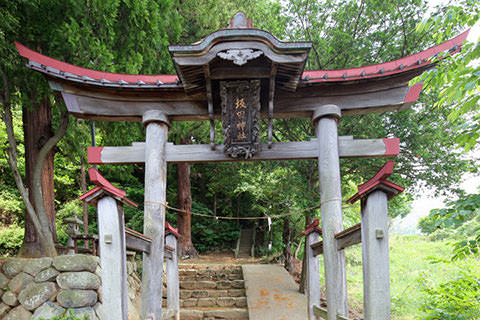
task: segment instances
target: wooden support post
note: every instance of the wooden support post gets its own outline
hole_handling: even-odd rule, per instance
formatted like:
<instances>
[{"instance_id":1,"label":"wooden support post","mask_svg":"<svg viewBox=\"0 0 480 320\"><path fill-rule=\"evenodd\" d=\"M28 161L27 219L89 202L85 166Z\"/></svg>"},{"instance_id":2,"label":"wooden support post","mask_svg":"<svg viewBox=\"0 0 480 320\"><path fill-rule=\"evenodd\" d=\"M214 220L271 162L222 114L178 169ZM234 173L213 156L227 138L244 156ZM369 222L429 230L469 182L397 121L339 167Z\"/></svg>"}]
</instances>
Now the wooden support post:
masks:
<instances>
[{"instance_id":1,"label":"wooden support post","mask_svg":"<svg viewBox=\"0 0 480 320\"><path fill-rule=\"evenodd\" d=\"M337 248L337 242L335 238L335 234L343 230L342 203L340 176L337 122L341 117L340 108L335 105L323 105L314 112L313 121L316 125L316 134L318 141L319 154L318 159L321 205L322 227L326 292L328 315L328 320L336 320L338 315L347 316L348 310L346 282L345 261L345 255L343 250L339 251Z\"/></svg>"},{"instance_id":2,"label":"wooden support post","mask_svg":"<svg viewBox=\"0 0 480 320\"><path fill-rule=\"evenodd\" d=\"M127 204L136 207L138 206L126 197L126 192L117 188L107 181L93 166L89 171L90 180L97 186L81 196L80 199L91 205L97 206L100 258L102 281L104 320L127 320L128 316L126 252L126 247L124 217L123 204ZM95 237L87 236L77 236L78 239L92 238L93 255L96 252Z\"/></svg>"},{"instance_id":3,"label":"wooden support post","mask_svg":"<svg viewBox=\"0 0 480 320\"><path fill-rule=\"evenodd\" d=\"M123 204L109 195L98 200L97 208L98 220L99 244L101 254L100 259L102 282L104 320L127 320L128 316L127 305L128 305L127 286L126 253L125 243L124 222Z\"/></svg>"},{"instance_id":4,"label":"wooden support post","mask_svg":"<svg viewBox=\"0 0 480 320\"><path fill-rule=\"evenodd\" d=\"M389 264L388 223L387 195L383 190L378 190L368 194L367 198L362 200L362 225L361 232L363 248L362 249L363 271L364 293L364 314L365 320L383 319L390 320L390 287Z\"/></svg>"},{"instance_id":5,"label":"wooden support post","mask_svg":"<svg viewBox=\"0 0 480 320\"><path fill-rule=\"evenodd\" d=\"M166 245L174 248L172 255L172 257L166 260L166 266L167 288L167 309L175 311L175 320L180 320L180 311L179 288L179 277L178 262L177 241L177 237L173 234L168 234L166 237Z\"/></svg>"},{"instance_id":6,"label":"wooden support post","mask_svg":"<svg viewBox=\"0 0 480 320\"><path fill-rule=\"evenodd\" d=\"M358 193L349 199L346 203L353 203L358 200L361 200L361 213L362 217L361 228L362 253L363 267L364 297L364 316L365 320L390 319L390 287L389 264L388 225L388 212L387 201L403 191L404 188L386 180L393 173L394 161L388 161L371 179L363 184L358 186Z\"/></svg>"},{"instance_id":7,"label":"wooden support post","mask_svg":"<svg viewBox=\"0 0 480 320\"><path fill-rule=\"evenodd\" d=\"M163 265L164 253L165 204L166 198L166 166L165 147L168 136L168 120L164 114L155 110L149 110L143 116L143 123L146 128L145 161L145 196L144 223L144 235L152 239L150 254L144 253L143 258L142 291L142 319L147 320L162 320L162 314Z\"/></svg>"},{"instance_id":8,"label":"wooden support post","mask_svg":"<svg viewBox=\"0 0 480 320\"><path fill-rule=\"evenodd\" d=\"M318 227L318 219L313 223L317 225L308 228L304 234L306 234L306 251L304 255L306 260L306 274L307 284L306 282L307 296L308 319L313 320L320 319L314 314L315 306L319 306L321 297L320 294L320 281L319 264L319 260L318 256L315 256L314 251L311 247L311 245L319 241L319 236L321 231Z\"/></svg>"}]
</instances>

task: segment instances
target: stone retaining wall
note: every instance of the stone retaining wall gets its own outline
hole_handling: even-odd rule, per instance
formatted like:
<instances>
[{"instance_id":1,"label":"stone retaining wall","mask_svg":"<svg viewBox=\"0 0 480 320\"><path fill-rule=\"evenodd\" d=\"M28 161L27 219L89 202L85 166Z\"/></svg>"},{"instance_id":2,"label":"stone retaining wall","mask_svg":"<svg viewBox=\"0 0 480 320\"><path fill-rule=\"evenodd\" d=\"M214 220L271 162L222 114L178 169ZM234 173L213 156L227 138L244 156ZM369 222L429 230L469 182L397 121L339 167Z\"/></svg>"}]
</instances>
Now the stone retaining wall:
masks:
<instances>
[{"instance_id":1,"label":"stone retaining wall","mask_svg":"<svg viewBox=\"0 0 480 320\"><path fill-rule=\"evenodd\" d=\"M19 258L8 259L0 268L0 319L11 320L50 319L55 316L60 316L70 310L78 317L88 315L91 320L103 320L101 280L98 256L79 255L65 255L54 258L23 259ZM136 263L127 262L128 277L129 319L135 320L140 318L140 302L139 295L141 288L141 281L136 272Z\"/></svg>"}]
</instances>

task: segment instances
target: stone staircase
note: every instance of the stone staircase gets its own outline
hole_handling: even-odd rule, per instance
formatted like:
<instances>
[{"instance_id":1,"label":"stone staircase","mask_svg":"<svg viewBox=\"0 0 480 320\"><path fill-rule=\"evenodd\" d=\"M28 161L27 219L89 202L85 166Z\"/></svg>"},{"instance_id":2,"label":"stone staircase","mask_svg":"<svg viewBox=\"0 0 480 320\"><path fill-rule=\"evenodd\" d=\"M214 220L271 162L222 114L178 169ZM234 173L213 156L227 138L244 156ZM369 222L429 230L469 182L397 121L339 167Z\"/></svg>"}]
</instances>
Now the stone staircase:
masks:
<instances>
[{"instance_id":1,"label":"stone staircase","mask_svg":"<svg viewBox=\"0 0 480 320\"><path fill-rule=\"evenodd\" d=\"M180 291L180 305L181 309L180 316L180 320L206 320L229 319L233 320L248 319L247 299L245 293L244 281L241 266L237 265L218 265L179 264ZM164 301L164 306L166 305L166 301Z\"/></svg>"},{"instance_id":2,"label":"stone staircase","mask_svg":"<svg viewBox=\"0 0 480 320\"><path fill-rule=\"evenodd\" d=\"M240 241L239 245L238 258L242 258L251 257L251 251L253 243L253 228L249 228L251 229L241 229L240 236Z\"/></svg>"}]
</instances>

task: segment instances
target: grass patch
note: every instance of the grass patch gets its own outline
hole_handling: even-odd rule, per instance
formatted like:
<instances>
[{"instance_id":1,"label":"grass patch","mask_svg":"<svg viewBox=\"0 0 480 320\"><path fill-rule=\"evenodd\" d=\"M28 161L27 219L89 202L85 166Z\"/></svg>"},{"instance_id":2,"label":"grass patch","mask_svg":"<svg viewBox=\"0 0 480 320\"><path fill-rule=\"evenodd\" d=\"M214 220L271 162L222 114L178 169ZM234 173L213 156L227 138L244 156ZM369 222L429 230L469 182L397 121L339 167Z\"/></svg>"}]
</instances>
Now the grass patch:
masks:
<instances>
[{"instance_id":1,"label":"grass patch","mask_svg":"<svg viewBox=\"0 0 480 320\"><path fill-rule=\"evenodd\" d=\"M462 271L469 270L477 274L480 272L480 264L473 257L462 261L451 262L452 248L447 241L430 241L426 236L390 236L390 268L391 286L392 320L405 320L422 319L423 314L419 309L423 301L428 298L422 290L424 284L438 285L455 279L462 274ZM346 250L348 291L350 308L361 311L363 302L363 283L361 246L357 245ZM323 283L323 258L321 258L321 275Z\"/></svg>"}]
</instances>

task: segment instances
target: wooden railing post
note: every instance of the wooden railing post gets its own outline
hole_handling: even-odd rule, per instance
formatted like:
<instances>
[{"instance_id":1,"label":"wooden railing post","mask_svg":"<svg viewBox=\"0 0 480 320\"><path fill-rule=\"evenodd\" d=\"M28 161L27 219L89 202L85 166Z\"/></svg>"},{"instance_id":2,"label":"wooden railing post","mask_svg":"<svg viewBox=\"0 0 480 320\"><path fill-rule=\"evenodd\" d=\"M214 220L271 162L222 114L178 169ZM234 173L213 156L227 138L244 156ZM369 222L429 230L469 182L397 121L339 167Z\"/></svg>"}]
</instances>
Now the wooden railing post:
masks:
<instances>
[{"instance_id":1,"label":"wooden railing post","mask_svg":"<svg viewBox=\"0 0 480 320\"><path fill-rule=\"evenodd\" d=\"M390 320L390 286L389 263L388 224L387 194L381 190L376 190L369 194L362 202L362 249L363 271L364 293L364 314L365 320L383 319Z\"/></svg>"},{"instance_id":2,"label":"wooden railing post","mask_svg":"<svg viewBox=\"0 0 480 320\"><path fill-rule=\"evenodd\" d=\"M80 199L92 205L97 206L101 274L102 278L103 310L105 320L128 320L128 311L126 252L126 246L123 204L136 205L125 197L126 193L110 184L107 180L100 175L96 169L90 167L89 171L90 179L97 186L80 197Z\"/></svg>"},{"instance_id":3,"label":"wooden railing post","mask_svg":"<svg viewBox=\"0 0 480 320\"><path fill-rule=\"evenodd\" d=\"M347 316L348 311L346 277L345 264L345 255L343 250L338 250L335 238L335 234L343 230L342 201L340 178L339 148L337 122L341 116L341 112L339 107L335 105L323 105L315 111L312 119L316 127L316 134L318 141L318 158L321 210L324 261L326 292L328 315L328 320L336 320L338 315Z\"/></svg>"},{"instance_id":4,"label":"wooden railing post","mask_svg":"<svg viewBox=\"0 0 480 320\"><path fill-rule=\"evenodd\" d=\"M180 309L179 286L178 254L177 248L178 240L179 235L176 229L172 228L167 222L166 224L166 245L173 248L172 256L166 260L167 293L167 309L174 310L175 320L180 320Z\"/></svg>"},{"instance_id":5,"label":"wooden railing post","mask_svg":"<svg viewBox=\"0 0 480 320\"><path fill-rule=\"evenodd\" d=\"M361 199L361 212L362 218L361 229L363 271L364 295L364 320L374 320L379 319L386 320L390 320L390 286L389 263L388 224L388 208L387 204L388 200L402 192L403 188L385 179L392 175L394 162L389 160L373 178L358 187L359 192L346 202L352 203Z\"/></svg>"},{"instance_id":6,"label":"wooden railing post","mask_svg":"<svg viewBox=\"0 0 480 320\"><path fill-rule=\"evenodd\" d=\"M102 280L103 305L104 319L109 320L119 319L128 320L128 312L127 308L128 304L127 287L126 255L124 223L123 205L111 197L104 197L99 200L97 206L100 255L100 261Z\"/></svg>"},{"instance_id":7,"label":"wooden railing post","mask_svg":"<svg viewBox=\"0 0 480 320\"><path fill-rule=\"evenodd\" d=\"M166 181L167 179L165 147L168 136L168 118L162 113L155 110L148 110L143 116L143 123L146 129L145 158L145 189L144 230L143 234L148 237L152 238L151 249L149 254L143 253L142 293L142 319L158 320L162 319L163 262L164 256L165 200L166 202Z\"/></svg>"},{"instance_id":8,"label":"wooden railing post","mask_svg":"<svg viewBox=\"0 0 480 320\"><path fill-rule=\"evenodd\" d=\"M319 241L319 237L322 232L322 230L318 228L319 221L320 220L316 219L313 224L308 227L304 234L306 237L306 251L304 254L306 261L306 280L307 278L306 286L307 296L308 320L315 320L319 318L315 316L314 310L315 306L320 306L320 291L321 293L320 286L319 259L314 253L311 245Z\"/></svg>"}]
</instances>

